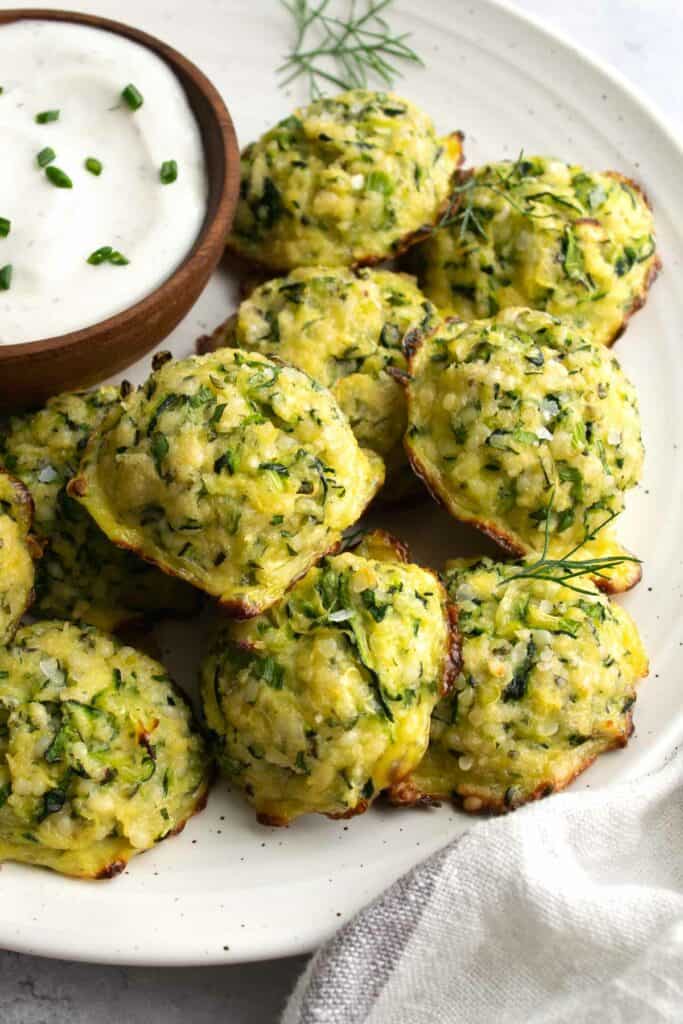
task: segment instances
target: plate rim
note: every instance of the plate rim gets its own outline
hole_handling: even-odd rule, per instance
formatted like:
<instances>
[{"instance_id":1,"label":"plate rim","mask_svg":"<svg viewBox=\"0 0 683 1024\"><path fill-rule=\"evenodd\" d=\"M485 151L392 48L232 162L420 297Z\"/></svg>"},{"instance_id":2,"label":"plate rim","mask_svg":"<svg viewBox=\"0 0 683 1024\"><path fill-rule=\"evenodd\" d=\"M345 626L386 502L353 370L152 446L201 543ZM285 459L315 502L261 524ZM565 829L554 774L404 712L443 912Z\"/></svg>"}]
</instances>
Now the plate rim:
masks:
<instances>
[{"instance_id":1,"label":"plate rim","mask_svg":"<svg viewBox=\"0 0 683 1024\"><path fill-rule=\"evenodd\" d=\"M94 949L88 949L88 937L51 940L48 933L41 934L40 924L35 926L30 937L12 938L9 927L0 922L0 946L7 951L48 958L110 966L175 967L223 966L280 959L310 953L355 915L357 909L344 911L332 929L310 914L305 931L291 939L284 937L264 941L246 940L241 947L238 942L213 954L200 951L198 943L188 944L187 952L162 953L163 940L159 939L153 953L111 948L107 953L101 945ZM683 135L672 128L656 103L644 95L617 67L601 58L582 44L574 42L565 32L545 24L538 16L520 9L509 0L472 0L479 8L514 20L521 27L527 27L544 40L562 49L566 55L586 65L628 99L653 126L672 148L683 167ZM349 869L349 877L358 873L356 869ZM376 888L369 901L380 893Z\"/></svg>"}]
</instances>

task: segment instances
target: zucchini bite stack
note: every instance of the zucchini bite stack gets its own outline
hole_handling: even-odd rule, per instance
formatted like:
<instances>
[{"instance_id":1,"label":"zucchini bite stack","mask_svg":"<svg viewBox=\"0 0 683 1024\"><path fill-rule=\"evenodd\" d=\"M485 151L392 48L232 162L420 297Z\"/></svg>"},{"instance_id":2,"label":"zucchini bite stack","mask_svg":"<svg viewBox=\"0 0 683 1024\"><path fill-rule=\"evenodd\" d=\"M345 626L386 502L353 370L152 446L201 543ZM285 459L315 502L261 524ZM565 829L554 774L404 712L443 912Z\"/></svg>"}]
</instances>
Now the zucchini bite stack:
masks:
<instances>
[{"instance_id":1,"label":"zucchini bite stack","mask_svg":"<svg viewBox=\"0 0 683 1024\"><path fill-rule=\"evenodd\" d=\"M158 355L143 385L58 395L42 409L0 423L0 856L83 877L111 877L134 855L176 831L205 803L213 760L266 824L285 824L309 812L336 818L362 813L382 792L404 807L452 797L468 811L506 811L565 786L600 753L627 743L638 681L647 673L647 658L635 624L607 595L638 583L641 563L618 543L613 524L642 471L643 451L636 391L607 348L644 298L658 267L650 209L638 187L618 174L596 174L543 157L491 164L459 176L461 135L439 139L428 116L392 94L354 90L298 110L244 151L241 198L229 246L278 277L264 281L187 360ZM443 577L410 561L404 545L377 529L352 549L343 537L379 493L390 500L429 493L457 519L472 524L518 561L451 562ZM193 613L204 596L223 612L199 671L207 742L162 666L103 632L159 615ZM367 267L418 244L410 256L419 277ZM19 626L34 597L35 579L34 624Z\"/></svg>"}]
</instances>

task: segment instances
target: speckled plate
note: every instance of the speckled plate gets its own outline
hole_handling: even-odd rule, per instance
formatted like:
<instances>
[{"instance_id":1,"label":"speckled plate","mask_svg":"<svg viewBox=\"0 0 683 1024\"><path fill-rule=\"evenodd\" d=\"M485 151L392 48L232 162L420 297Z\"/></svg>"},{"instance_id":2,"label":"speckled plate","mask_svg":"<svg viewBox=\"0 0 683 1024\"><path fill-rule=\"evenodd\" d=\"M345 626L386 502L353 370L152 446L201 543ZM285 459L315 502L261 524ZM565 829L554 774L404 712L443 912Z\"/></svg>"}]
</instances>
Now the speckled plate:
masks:
<instances>
[{"instance_id":1,"label":"speckled plate","mask_svg":"<svg viewBox=\"0 0 683 1024\"><path fill-rule=\"evenodd\" d=\"M627 750L604 757L575 784L593 787L641 773L658 762L683 731L683 555L680 539L683 364L680 353L683 295L678 280L683 259L683 151L654 113L617 77L527 20L492 0L424 0L418 5L398 0L396 22L409 32L427 64L400 81L400 91L432 112L441 130L463 129L469 162L535 152L550 153L600 169L614 167L643 182L654 204L665 269L644 312L639 313L618 345L618 355L639 388L648 456L646 482L631 496L622 523L623 540L645 559L644 581L624 601L641 626L652 657L652 671L637 703L635 736ZM242 800L218 787L207 808L181 835L134 861L127 872L114 882L80 883L37 870L6 864L0 874L0 947L49 956L114 963L173 965L222 963L281 956L310 950L405 870L469 826L472 820L450 808L411 812L378 808L348 823L310 818L282 831L260 827ZM273 72L286 45L288 25L279 5L270 0L98 0L80 1L80 8L137 24L181 49L214 80L228 101L243 143L283 116L304 96L279 92ZM385 525L413 544L416 556L439 566L447 556L475 549L476 540L427 503L386 517ZM175 355L189 354L196 336L220 322L235 305L235 288L226 269L217 273L193 310L169 340ZM203 640L194 625L159 629L160 645L179 681L194 693L197 658ZM149 368L146 360L127 375L140 382Z\"/></svg>"}]
</instances>

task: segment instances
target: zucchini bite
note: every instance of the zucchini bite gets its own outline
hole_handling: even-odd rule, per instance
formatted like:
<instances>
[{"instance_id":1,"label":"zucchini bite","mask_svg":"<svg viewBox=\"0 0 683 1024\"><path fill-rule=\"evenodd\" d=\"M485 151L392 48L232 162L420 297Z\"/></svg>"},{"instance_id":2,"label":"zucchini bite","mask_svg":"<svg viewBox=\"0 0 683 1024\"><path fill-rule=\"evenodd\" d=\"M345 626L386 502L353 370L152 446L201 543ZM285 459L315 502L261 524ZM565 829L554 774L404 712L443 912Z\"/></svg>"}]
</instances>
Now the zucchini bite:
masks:
<instances>
[{"instance_id":1,"label":"zucchini bite","mask_svg":"<svg viewBox=\"0 0 683 1024\"><path fill-rule=\"evenodd\" d=\"M316 267L299 269L286 276L263 284L241 303L237 315L200 343L207 350L229 345L279 358L301 369L333 392L360 445L379 453L386 462L388 486L382 496L400 497L418 484L407 463L402 443L406 425L406 406L403 388L392 374L407 370L403 343L414 344L417 338L436 324L436 311L408 276L387 271Z\"/></svg>"},{"instance_id":2,"label":"zucchini bite","mask_svg":"<svg viewBox=\"0 0 683 1024\"><path fill-rule=\"evenodd\" d=\"M275 602L310 566L340 542L342 531L355 522L383 483L383 461L372 452L360 449L333 396L301 371L255 354L224 348L212 354L159 364L147 382L117 405L88 443L78 475L68 485L68 493L82 503L113 543L126 547L214 596L236 617L251 617Z\"/></svg>"},{"instance_id":3,"label":"zucchini bite","mask_svg":"<svg viewBox=\"0 0 683 1024\"><path fill-rule=\"evenodd\" d=\"M549 557L560 558L580 546L579 558L624 557L623 561L599 578L601 588L613 592L627 589L640 580L640 565L618 543L609 522L624 508L624 492L639 481L644 457L636 392L609 351L582 338L574 325L538 311L510 308L492 319L472 322L446 321L421 343L409 362L407 449L410 460L430 490L456 518L473 524L515 556L542 552L547 536Z\"/></svg>"},{"instance_id":4,"label":"zucchini bite","mask_svg":"<svg viewBox=\"0 0 683 1024\"><path fill-rule=\"evenodd\" d=\"M458 190L461 205L450 221L410 255L426 294L445 312L470 320L491 316L506 307L526 306L573 319L583 334L609 346L623 331L629 317L644 304L649 286L659 269L651 210L639 186L616 172L596 173L546 157L523 158L487 164L463 176Z\"/></svg>"},{"instance_id":5,"label":"zucchini bite","mask_svg":"<svg viewBox=\"0 0 683 1024\"><path fill-rule=\"evenodd\" d=\"M34 594L34 560L40 557L42 550L31 535L33 516L33 505L29 494L22 483L0 470L0 645L9 643L23 614L32 603Z\"/></svg>"},{"instance_id":6,"label":"zucchini bite","mask_svg":"<svg viewBox=\"0 0 683 1024\"><path fill-rule=\"evenodd\" d=\"M429 231L448 202L454 174L462 158L461 138L458 134L442 139L437 136L431 119L412 104L390 93L354 90L332 97L321 98L283 120L242 153L240 199L229 243L231 249L278 272L302 266L368 264L394 256Z\"/></svg>"},{"instance_id":7,"label":"zucchini bite","mask_svg":"<svg viewBox=\"0 0 683 1024\"><path fill-rule=\"evenodd\" d=\"M449 595L457 605L462 642L462 668L451 693L440 702L433 715L428 753L413 774L391 792L395 803L412 804L429 799L455 799L468 811L505 811L565 787L602 752L626 745L632 731L632 711L638 681L647 674L648 662L636 626L624 610L602 595L588 579L580 580L581 593L550 579L514 578L524 568L484 559L474 564L454 563L445 578Z\"/></svg>"},{"instance_id":8,"label":"zucchini bite","mask_svg":"<svg viewBox=\"0 0 683 1024\"><path fill-rule=\"evenodd\" d=\"M209 782L209 760L185 699L175 687L160 664L91 627L61 622L42 622L19 630L12 646L0 649L0 859L44 866L64 874L87 878L109 878L121 871L131 857L181 829L188 818L204 806Z\"/></svg>"},{"instance_id":9,"label":"zucchini bite","mask_svg":"<svg viewBox=\"0 0 683 1024\"><path fill-rule=\"evenodd\" d=\"M198 594L187 586L166 576L128 552L121 551L110 543L85 510L66 494L66 484L76 471L88 436L119 399L119 389L112 387L102 387L92 391L61 394L49 400L44 408L36 412L10 417L0 427L0 463L17 476L29 490L34 502L36 532L47 542L45 554L37 569L35 614L41 617L83 620L106 630L115 630L138 620L165 614L190 614L198 609Z\"/></svg>"},{"instance_id":10,"label":"zucchini bite","mask_svg":"<svg viewBox=\"0 0 683 1024\"><path fill-rule=\"evenodd\" d=\"M230 780L243 789L262 823L282 825L307 812L342 818L363 812L382 790L406 776L419 762L427 746L430 714L457 670L457 636L445 591L435 574L402 561L404 549L380 533L358 550L373 554L346 553L326 559L301 579L282 602L263 615L246 623L229 623L219 630L202 667L202 697L206 720L213 733L220 767Z\"/></svg>"}]
</instances>

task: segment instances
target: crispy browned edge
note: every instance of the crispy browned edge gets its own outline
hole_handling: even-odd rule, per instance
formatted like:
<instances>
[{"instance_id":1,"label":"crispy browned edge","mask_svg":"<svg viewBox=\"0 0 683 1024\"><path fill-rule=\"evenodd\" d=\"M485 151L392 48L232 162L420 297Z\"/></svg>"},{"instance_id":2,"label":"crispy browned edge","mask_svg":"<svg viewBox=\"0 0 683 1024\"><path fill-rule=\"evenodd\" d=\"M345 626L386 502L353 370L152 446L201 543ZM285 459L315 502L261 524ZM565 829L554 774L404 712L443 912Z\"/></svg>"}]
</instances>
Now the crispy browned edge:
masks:
<instances>
[{"instance_id":1,"label":"crispy browned edge","mask_svg":"<svg viewBox=\"0 0 683 1024\"><path fill-rule=\"evenodd\" d=\"M354 268L376 265L390 259L398 258L415 245L431 235L446 215L454 212L460 202L460 194L451 192L438 208L433 221L420 227L393 243L389 251L382 255L359 257L349 265ZM231 259L244 261L245 278L248 288L251 278L259 283L271 277L289 273L296 266L283 266L258 260L251 254L246 254L228 238L225 249L230 255ZM451 186L457 185L459 178L459 171L464 161L464 132L457 130L450 133L445 138L458 138L460 145L458 160L451 176Z\"/></svg>"},{"instance_id":2,"label":"crispy browned edge","mask_svg":"<svg viewBox=\"0 0 683 1024\"><path fill-rule=\"evenodd\" d=\"M382 528L373 528L369 530L363 530L358 533L349 544L346 550L352 553L368 538L375 536L379 537L384 544L394 551L395 561L404 564L410 562L410 550L408 544L402 541L388 531Z\"/></svg>"},{"instance_id":3,"label":"crispy browned edge","mask_svg":"<svg viewBox=\"0 0 683 1024\"><path fill-rule=\"evenodd\" d=\"M212 781L211 777L206 786L201 792L194 806L185 818L166 834L161 842L178 835L182 832L191 818L202 811L206 806ZM132 854L127 859L120 858L103 867L93 876L76 875L70 876L86 880L89 876L94 880L108 880L112 879L124 871L132 857L140 854ZM141 855L148 851L142 850Z\"/></svg>"},{"instance_id":4,"label":"crispy browned edge","mask_svg":"<svg viewBox=\"0 0 683 1024\"><path fill-rule=\"evenodd\" d=\"M609 346L613 345L624 333L632 316L640 310L645 304L651 287L662 269L663 264L659 252L655 251L654 258L646 278L641 289L634 297L630 307L625 313L622 323L608 342ZM652 206L645 190L641 184L633 179L617 171L609 170L604 172L606 176L610 177L629 186L641 196L648 209L652 210Z\"/></svg>"},{"instance_id":5,"label":"crispy browned edge","mask_svg":"<svg viewBox=\"0 0 683 1024\"><path fill-rule=\"evenodd\" d=\"M215 328L210 334L205 334L198 337L195 343L195 350L197 354L201 356L215 351L221 348L227 347L224 340L226 332L232 331L237 321L237 311L229 317Z\"/></svg>"},{"instance_id":6,"label":"crispy browned edge","mask_svg":"<svg viewBox=\"0 0 683 1024\"><path fill-rule=\"evenodd\" d=\"M457 520L471 525L495 543L505 552L515 558L521 558L533 552L531 548L524 547L514 535L505 531L493 521L481 520L459 514L449 501L448 496L443 494L429 472L420 461L406 432L404 439L404 446L409 461L415 473L423 483L431 497L452 516ZM638 584L642 578L642 565L638 562L633 562L634 570L626 585L618 585L612 580L597 576L591 578L599 590L607 594L614 594L628 591ZM416 356L426 339L439 329L439 324L432 331L422 337L416 339L407 353L409 375L403 382L406 389L406 398L408 409L408 421L410 425L412 400L410 385L413 379L413 367ZM459 322L459 317L449 317L444 323Z\"/></svg>"},{"instance_id":7,"label":"crispy browned edge","mask_svg":"<svg viewBox=\"0 0 683 1024\"><path fill-rule=\"evenodd\" d=\"M578 767L559 779L539 783L528 796L513 803L506 802L504 793L502 797L492 790L474 786L461 788L459 792L451 791L441 794L429 795L422 792L410 777L390 789L387 795L391 805L399 807L413 807L438 806L441 801L449 801L468 813L477 814L504 814L530 803L565 789L597 759L600 755L626 746L634 730L631 709L626 713L624 730L600 751L590 754Z\"/></svg>"},{"instance_id":8,"label":"crispy browned edge","mask_svg":"<svg viewBox=\"0 0 683 1024\"><path fill-rule=\"evenodd\" d=\"M37 562L42 556L44 551L44 546L32 532L34 517L34 502L29 490L22 482L0 467L0 474L8 478L15 497L16 506L21 515L21 526L25 534L25 541L28 552L33 562ZM30 609L35 599L35 589L32 587L28 594L22 613L18 618L15 628L23 615ZM11 629L9 640L16 629Z\"/></svg>"}]
</instances>

